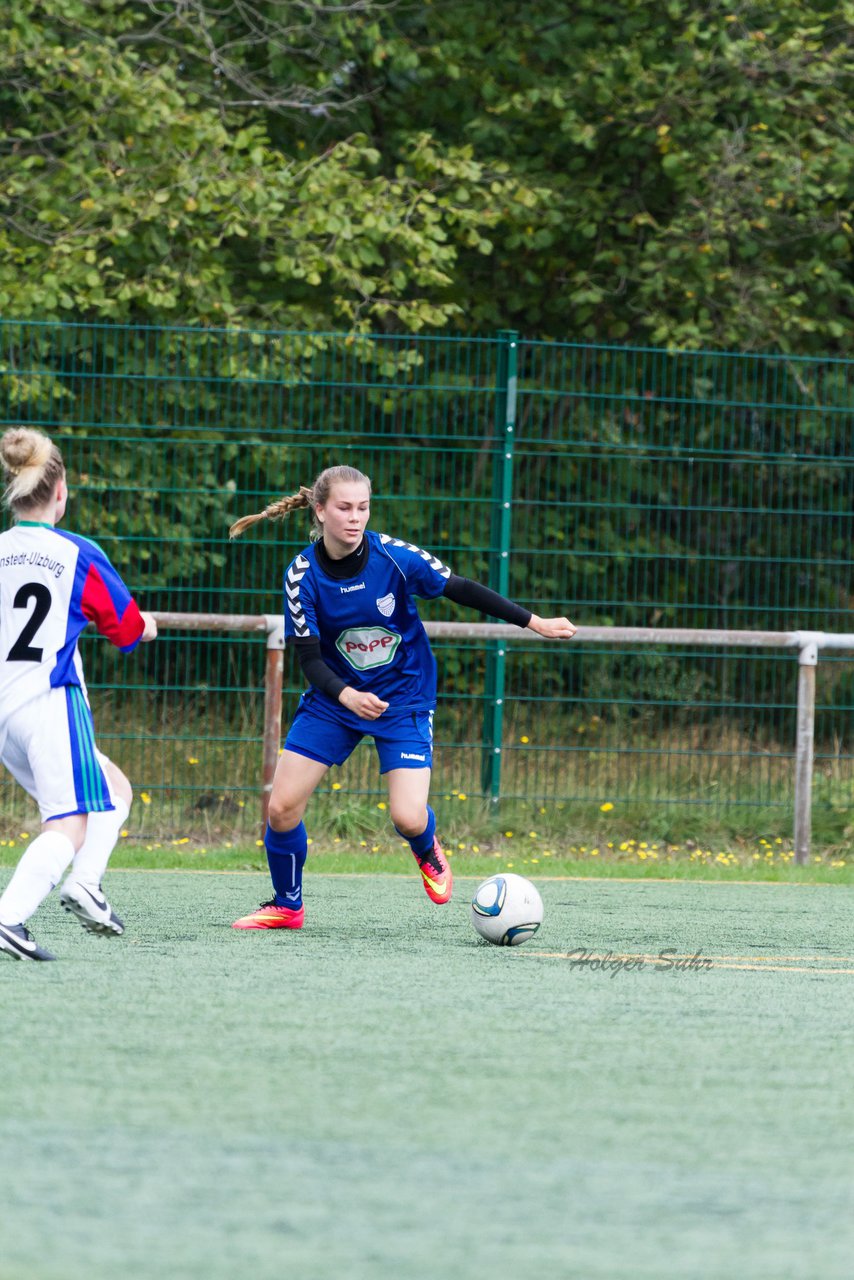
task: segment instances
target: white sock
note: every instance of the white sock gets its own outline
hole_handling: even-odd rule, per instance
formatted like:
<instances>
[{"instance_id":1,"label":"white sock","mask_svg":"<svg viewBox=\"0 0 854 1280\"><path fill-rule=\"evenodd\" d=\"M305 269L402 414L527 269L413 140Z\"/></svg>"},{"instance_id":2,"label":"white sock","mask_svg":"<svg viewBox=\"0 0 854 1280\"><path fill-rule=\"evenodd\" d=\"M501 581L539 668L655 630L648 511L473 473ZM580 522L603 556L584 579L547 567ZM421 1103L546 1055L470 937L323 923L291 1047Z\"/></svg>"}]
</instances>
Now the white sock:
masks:
<instances>
[{"instance_id":1,"label":"white sock","mask_svg":"<svg viewBox=\"0 0 854 1280\"><path fill-rule=\"evenodd\" d=\"M119 837L119 833L129 815L129 807L123 799L116 798L114 811L88 813L85 841L75 856L66 884L77 883L95 891L99 889L111 854Z\"/></svg>"},{"instance_id":2,"label":"white sock","mask_svg":"<svg viewBox=\"0 0 854 1280\"><path fill-rule=\"evenodd\" d=\"M21 858L8 885L0 898L0 922L7 924L24 924L58 883L74 854L74 844L68 836L58 831L45 831L34 839Z\"/></svg>"}]
</instances>

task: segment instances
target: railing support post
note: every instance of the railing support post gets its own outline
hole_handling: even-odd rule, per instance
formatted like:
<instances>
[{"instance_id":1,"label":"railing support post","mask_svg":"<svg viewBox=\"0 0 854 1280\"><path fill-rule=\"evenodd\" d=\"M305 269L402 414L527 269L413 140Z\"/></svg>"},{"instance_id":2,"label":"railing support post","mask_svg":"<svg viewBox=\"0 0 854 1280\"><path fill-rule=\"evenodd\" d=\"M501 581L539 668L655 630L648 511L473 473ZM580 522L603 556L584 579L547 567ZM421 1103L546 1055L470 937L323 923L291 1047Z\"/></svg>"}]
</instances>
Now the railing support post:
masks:
<instances>
[{"instance_id":1,"label":"railing support post","mask_svg":"<svg viewBox=\"0 0 854 1280\"><path fill-rule=\"evenodd\" d=\"M278 760L281 731L283 671L284 629L283 618L271 615L266 618L267 628L262 769L262 824L266 830L270 796Z\"/></svg>"},{"instance_id":2,"label":"railing support post","mask_svg":"<svg viewBox=\"0 0 854 1280\"><path fill-rule=\"evenodd\" d=\"M517 364L518 334L514 331L501 331L498 362L496 406L496 438L498 446L493 467L490 586L502 595L507 595L509 582L509 559L511 536L511 512L517 393ZM485 674L482 767L482 791L494 804L500 799L506 645L497 641L487 645Z\"/></svg>"},{"instance_id":3,"label":"railing support post","mask_svg":"<svg viewBox=\"0 0 854 1280\"><path fill-rule=\"evenodd\" d=\"M809 862L811 834L811 812L814 745L816 664L818 660L818 646L815 639L804 636L799 648L794 811L794 839L796 863L803 865Z\"/></svg>"}]
</instances>

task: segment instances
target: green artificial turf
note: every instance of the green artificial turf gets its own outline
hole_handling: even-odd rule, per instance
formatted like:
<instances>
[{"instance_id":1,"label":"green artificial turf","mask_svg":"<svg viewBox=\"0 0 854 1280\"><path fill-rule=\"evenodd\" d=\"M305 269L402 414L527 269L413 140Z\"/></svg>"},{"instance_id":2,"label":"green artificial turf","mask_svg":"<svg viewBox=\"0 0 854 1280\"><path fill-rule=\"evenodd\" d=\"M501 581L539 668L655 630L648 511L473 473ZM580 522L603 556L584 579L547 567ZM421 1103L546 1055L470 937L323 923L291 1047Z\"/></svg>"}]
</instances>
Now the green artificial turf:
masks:
<instances>
[{"instance_id":1,"label":"green artificial turf","mask_svg":"<svg viewBox=\"0 0 854 1280\"><path fill-rule=\"evenodd\" d=\"M121 940L94 939L49 900L30 923L36 938L60 957L55 964L0 962L3 1025L0 1274L3 1280L124 1280L298 1276L302 1280L466 1280L473 1277L831 1279L850 1276L854 1237L851 1077L854 1072L854 894L843 885L538 880L547 913L540 933L517 950L479 943L468 922L468 900L476 880L462 879L449 907L432 906L414 876L313 876L308 879L307 926L301 933L233 932L229 923L269 894L265 873L109 872L105 888L129 927ZM678 971L654 962L662 949L702 962ZM568 956L578 947L609 967L577 966Z\"/></svg>"}]
</instances>

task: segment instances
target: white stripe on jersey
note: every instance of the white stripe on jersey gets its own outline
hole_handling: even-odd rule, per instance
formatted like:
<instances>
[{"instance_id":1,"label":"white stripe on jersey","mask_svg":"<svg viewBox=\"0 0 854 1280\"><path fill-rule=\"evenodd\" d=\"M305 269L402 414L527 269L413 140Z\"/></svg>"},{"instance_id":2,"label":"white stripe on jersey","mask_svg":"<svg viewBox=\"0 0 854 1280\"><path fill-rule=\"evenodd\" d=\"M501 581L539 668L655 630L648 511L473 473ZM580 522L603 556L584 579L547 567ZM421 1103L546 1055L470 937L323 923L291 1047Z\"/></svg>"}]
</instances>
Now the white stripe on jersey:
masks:
<instances>
[{"instance_id":1,"label":"white stripe on jersey","mask_svg":"<svg viewBox=\"0 0 854 1280\"><path fill-rule=\"evenodd\" d=\"M451 576L451 569L443 564L437 557L415 545L382 533L380 539L382 544L404 548L418 555L425 561L441 576L447 579Z\"/></svg>"},{"instance_id":2,"label":"white stripe on jersey","mask_svg":"<svg viewBox=\"0 0 854 1280\"><path fill-rule=\"evenodd\" d=\"M300 552L289 567L285 579L285 591L289 613L297 637L304 637L310 634L300 597L300 585L309 567L309 562Z\"/></svg>"}]
</instances>

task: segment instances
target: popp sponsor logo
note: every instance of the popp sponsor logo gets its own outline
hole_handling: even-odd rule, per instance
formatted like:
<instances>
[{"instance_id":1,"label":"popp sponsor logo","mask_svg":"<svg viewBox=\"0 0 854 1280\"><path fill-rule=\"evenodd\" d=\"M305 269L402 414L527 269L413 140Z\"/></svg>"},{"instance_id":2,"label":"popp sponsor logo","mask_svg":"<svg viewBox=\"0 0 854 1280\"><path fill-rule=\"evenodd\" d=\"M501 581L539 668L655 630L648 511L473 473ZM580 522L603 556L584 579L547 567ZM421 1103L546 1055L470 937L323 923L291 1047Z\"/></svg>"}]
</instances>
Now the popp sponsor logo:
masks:
<instances>
[{"instance_id":1,"label":"popp sponsor logo","mask_svg":"<svg viewBox=\"0 0 854 1280\"><path fill-rule=\"evenodd\" d=\"M387 665L393 658L401 638L398 634L380 627L370 628L349 629L341 634L336 641L336 648L356 670L364 670L379 666Z\"/></svg>"}]
</instances>

